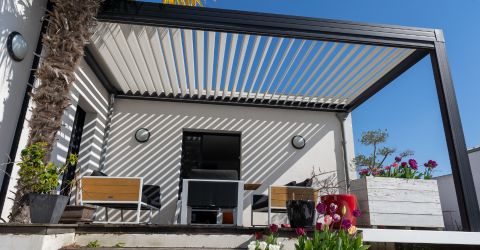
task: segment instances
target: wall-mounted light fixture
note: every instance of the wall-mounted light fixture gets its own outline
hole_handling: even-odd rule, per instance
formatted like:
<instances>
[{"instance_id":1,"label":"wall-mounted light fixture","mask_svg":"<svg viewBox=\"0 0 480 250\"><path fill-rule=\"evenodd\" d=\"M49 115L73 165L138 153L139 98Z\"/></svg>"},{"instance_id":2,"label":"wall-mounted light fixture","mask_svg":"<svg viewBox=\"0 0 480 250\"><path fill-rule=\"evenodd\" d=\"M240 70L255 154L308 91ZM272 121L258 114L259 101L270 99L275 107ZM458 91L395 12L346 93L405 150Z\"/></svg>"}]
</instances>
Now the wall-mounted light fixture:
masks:
<instances>
[{"instance_id":1,"label":"wall-mounted light fixture","mask_svg":"<svg viewBox=\"0 0 480 250\"><path fill-rule=\"evenodd\" d=\"M7 49L10 56L16 61L22 61L25 57L27 54L28 50L28 46L27 42L24 38L19 32L14 31L9 34L9 35L7 39Z\"/></svg>"},{"instance_id":2,"label":"wall-mounted light fixture","mask_svg":"<svg viewBox=\"0 0 480 250\"><path fill-rule=\"evenodd\" d=\"M303 137L299 135L295 135L292 139L292 141L291 142L293 147L297 149L301 149L305 147L306 142L304 138Z\"/></svg>"},{"instance_id":3,"label":"wall-mounted light fixture","mask_svg":"<svg viewBox=\"0 0 480 250\"><path fill-rule=\"evenodd\" d=\"M139 128L135 133L135 138L138 142L143 143L148 141L150 137L150 133L148 129L144 128Z\"/></svg>"}]
</instances>

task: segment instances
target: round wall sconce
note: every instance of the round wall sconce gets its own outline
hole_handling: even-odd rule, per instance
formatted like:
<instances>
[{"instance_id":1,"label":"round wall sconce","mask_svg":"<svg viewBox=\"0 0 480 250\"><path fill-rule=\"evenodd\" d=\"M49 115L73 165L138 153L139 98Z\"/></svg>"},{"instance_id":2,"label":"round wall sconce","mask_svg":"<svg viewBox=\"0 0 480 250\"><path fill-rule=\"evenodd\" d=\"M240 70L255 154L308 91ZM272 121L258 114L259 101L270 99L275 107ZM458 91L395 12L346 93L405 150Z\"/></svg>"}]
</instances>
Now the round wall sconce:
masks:
<instances>
[{"instance_id":1,"label":"round wall sconce","mask_svg":"<svg viewBox=\"0 0 480 250\"><path fill-rule=\"evenodd\" d=\"M144 128L139 128L135 133L135 138L138 142L143 143L148 141L150 137L150 133L148 129Z\"/></svg>"},{"instance_id":2,"label":"round wall sconce","mask_svg":"<svg viewBox=\"0 0 480 250\"><path fill-rule=\"evenodd\" d=\"M305 147L306 142L304 138L303 137L299 135L295 135L292 139L292 141L291 142L293 147L297 149L301 149Z\"/></svg>"},{"instance_id":3,"label":"round wall sconce","mask_svg":"<svg viewBox=\"0 0 480 250\"><path fill-rule=\"evenodd\" d=\"M10 56L16 61L22 61L25 57L27 54L28 50L28 46L27 42L24 38L19 32L14 31L9 34L9 35L7 39L7 49Z\"/></svg>"}]
</instances>

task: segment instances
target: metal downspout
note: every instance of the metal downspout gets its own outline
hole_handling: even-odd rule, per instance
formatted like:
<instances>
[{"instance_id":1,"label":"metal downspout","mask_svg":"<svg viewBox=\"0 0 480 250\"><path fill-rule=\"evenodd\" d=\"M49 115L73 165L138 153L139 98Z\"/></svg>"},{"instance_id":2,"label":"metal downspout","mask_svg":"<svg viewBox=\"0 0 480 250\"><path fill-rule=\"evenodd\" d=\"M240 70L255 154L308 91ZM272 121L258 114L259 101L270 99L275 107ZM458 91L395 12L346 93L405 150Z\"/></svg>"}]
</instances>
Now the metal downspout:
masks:
<instances>
[{"instance_id":1,"label":"metal downspout","mask_svg":"<svg viewBox=\"0 0 480 250\"><path fill-rule=\"evenodd\" d=\"M350 184L349 169L348 162L346 145L345 136L345 129L344 122L348 116L350 114L348 113L336 113L336 116L340 124L341 128L341 139L343 158L344 164L345 184L345 192L348 193L349 191Z\"/></svg>"},{"instance_id":2,"label":"metal downspout","mask_svg":"<svg viewBox=\"0 0 480 250\"><path fill-rule=\"evenodd\" d=\"M106 161L106 156L107 152L108 142L111 126L111 122L114 110L114 106L115 96L114 94L110 94L109 102L108 107L108 111L106 123L104 131L104 136L103 141L101 154L100 158L99 171L101 171L104 169Z\"/></svg>"}]
</instances>

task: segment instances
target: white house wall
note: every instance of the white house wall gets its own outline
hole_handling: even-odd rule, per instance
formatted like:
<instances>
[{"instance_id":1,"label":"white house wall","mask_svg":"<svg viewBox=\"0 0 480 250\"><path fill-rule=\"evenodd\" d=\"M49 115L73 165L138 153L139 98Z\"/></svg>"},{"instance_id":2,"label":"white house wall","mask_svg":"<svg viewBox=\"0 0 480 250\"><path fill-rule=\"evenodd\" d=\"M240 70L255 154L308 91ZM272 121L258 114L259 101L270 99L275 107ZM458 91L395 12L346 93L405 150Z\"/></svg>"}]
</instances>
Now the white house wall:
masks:
<instances>
[{"instance_id":1,"label":"white house wall","mask_svg":"<svg viewBox=\"0 0 480 250\"><path fill-rule=\"evenodd\" d=\"M58 164L65 163L67 154L76 110L78 105L87 113L85 120L80 149L78 166L81 167L83 172L90 170L99 168L101 151L103 145L104 131L107 119L108 113L109 95L88 65L83 60L76 72L77 84L74 85L69 96L71 104L66 110L62 119L62 126L61 130L57 135L57 142L53 150L52 157L52 161Z\"/></svg>"},{"instance_id":2,"label":"white house wall","mask_svg":"<svg viewBox=\"0 0 480 250\"><path fill-rule=\"evenodd\" d=\"M51 156L52 163L61 164L65 163L69 145L71 132L77 106L78 104L87 112L83 134L80 149L78 166L82 168L82 173L87 173L93 169L98 169L100 162L100 154L103 143L103 133L107 119L109 95L100 82L86 63L82 60L76 72L77 83L72 87L69 97L71 104L66 110L62 118L62 128L57 134L57 141L53 149ZM16 181L18 177L18 167L14 166L5 204L2 213L2 218L6 219L12 206L12 199L14 196ZM26 145L29 131L28 124L28 120L32 112L30 112L32 103L30 103L29 112L27 112L27 118L22 133L19 146L19 150L17 151L16 162L20 159L20 152Z\"/></svg>"},{"instance_id":3,"label":"white house wall","mask_svg":"<svg viewBox=\"0 0 480 250\"><path fill-rule=\"evenodd\" d=\"M182 134L183 129L196 129L234 131L241 131L242 137L241 179L249 183L263 183L255 193L265 193L269 185L275 184L283 185L291 181L300 182L310 176L313 168L324 171L337 170L341 176L344 170L341 141L341 129L339 121L333 112L319 112L201 104L162 102L138 100L116 99L112 118L111 131L108 140L106 162L104 171L111 176L143 176L145 184L156 184L161 186L162 194L162 209L160 215L156 217L156 223L173 223L177 202L181 156ZM135 131L142 127L149 129L152 135L147 143L138 143L134 138ZM247 192L244 202L244 226L250 223L250 206L253 192ZM291 140L294 135L302 135L307 141L304 149L296 150L291 145ZM346 139L351 139L352 134L350 130ZM351 124L345 128L351 130Z\"/></svg>"},{"instance_id":4,"label":"white house wall","mask_svg":"<svg viewBox=\"0 0 480 250\"><path fill-rule=\"evenodd\" d=\"M445 223L446 230L460 230L462 229L460 216L456 193L455 192L455 187L452 174L436 177L438 185L443 215ZM475 148L468 151L469 160L471 166L475 189L478 201L480 207L480 148Z\"/></svg>"},{"instance_id":5,"label":"white house wall","mask_svg":"<svg viewBox=\"0 0 480 250\"><path fill-rule=\"evenodd\" d=\"M37 43L41 27L41 19L45 12L47 0L6 0L0 2L0 142L0 179L0 184L3 179L3 171L6 167L5 163L9 160L8 157L13 140L14 134L26 89L28 80L31 70L34 53ZM9 34L14 31L21 33L26 40L28 45L28 52L26 57L20 62L14 61L9 55L7 49L7 39Z\"/></svg>"}]
</instances>

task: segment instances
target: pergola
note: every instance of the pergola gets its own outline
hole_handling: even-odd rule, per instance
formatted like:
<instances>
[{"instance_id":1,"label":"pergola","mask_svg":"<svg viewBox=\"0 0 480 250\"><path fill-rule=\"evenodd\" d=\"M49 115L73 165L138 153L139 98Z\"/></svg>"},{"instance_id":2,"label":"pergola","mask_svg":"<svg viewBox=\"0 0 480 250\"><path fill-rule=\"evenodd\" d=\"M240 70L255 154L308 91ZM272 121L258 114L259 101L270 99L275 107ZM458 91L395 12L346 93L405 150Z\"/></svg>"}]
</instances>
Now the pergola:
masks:
<instances>
[{"instance_id":1,"label":"pergola","mask_svg":"<svg viewBox=\"0 0 480 250\"><path fill-rule=\"evenodd\" d=\"M86 60L110 93L121 98L202 103L326 111L348 114L426 56L430 55L462 221L464 230L480 231L480 214L454 90L446 53L444 36L441 30L361 23L281 15L203 8L188 7L129 1L109 1L98 15L99 24L92 39L92 43L87 47Z\"/></svg>"}]
</instances>

